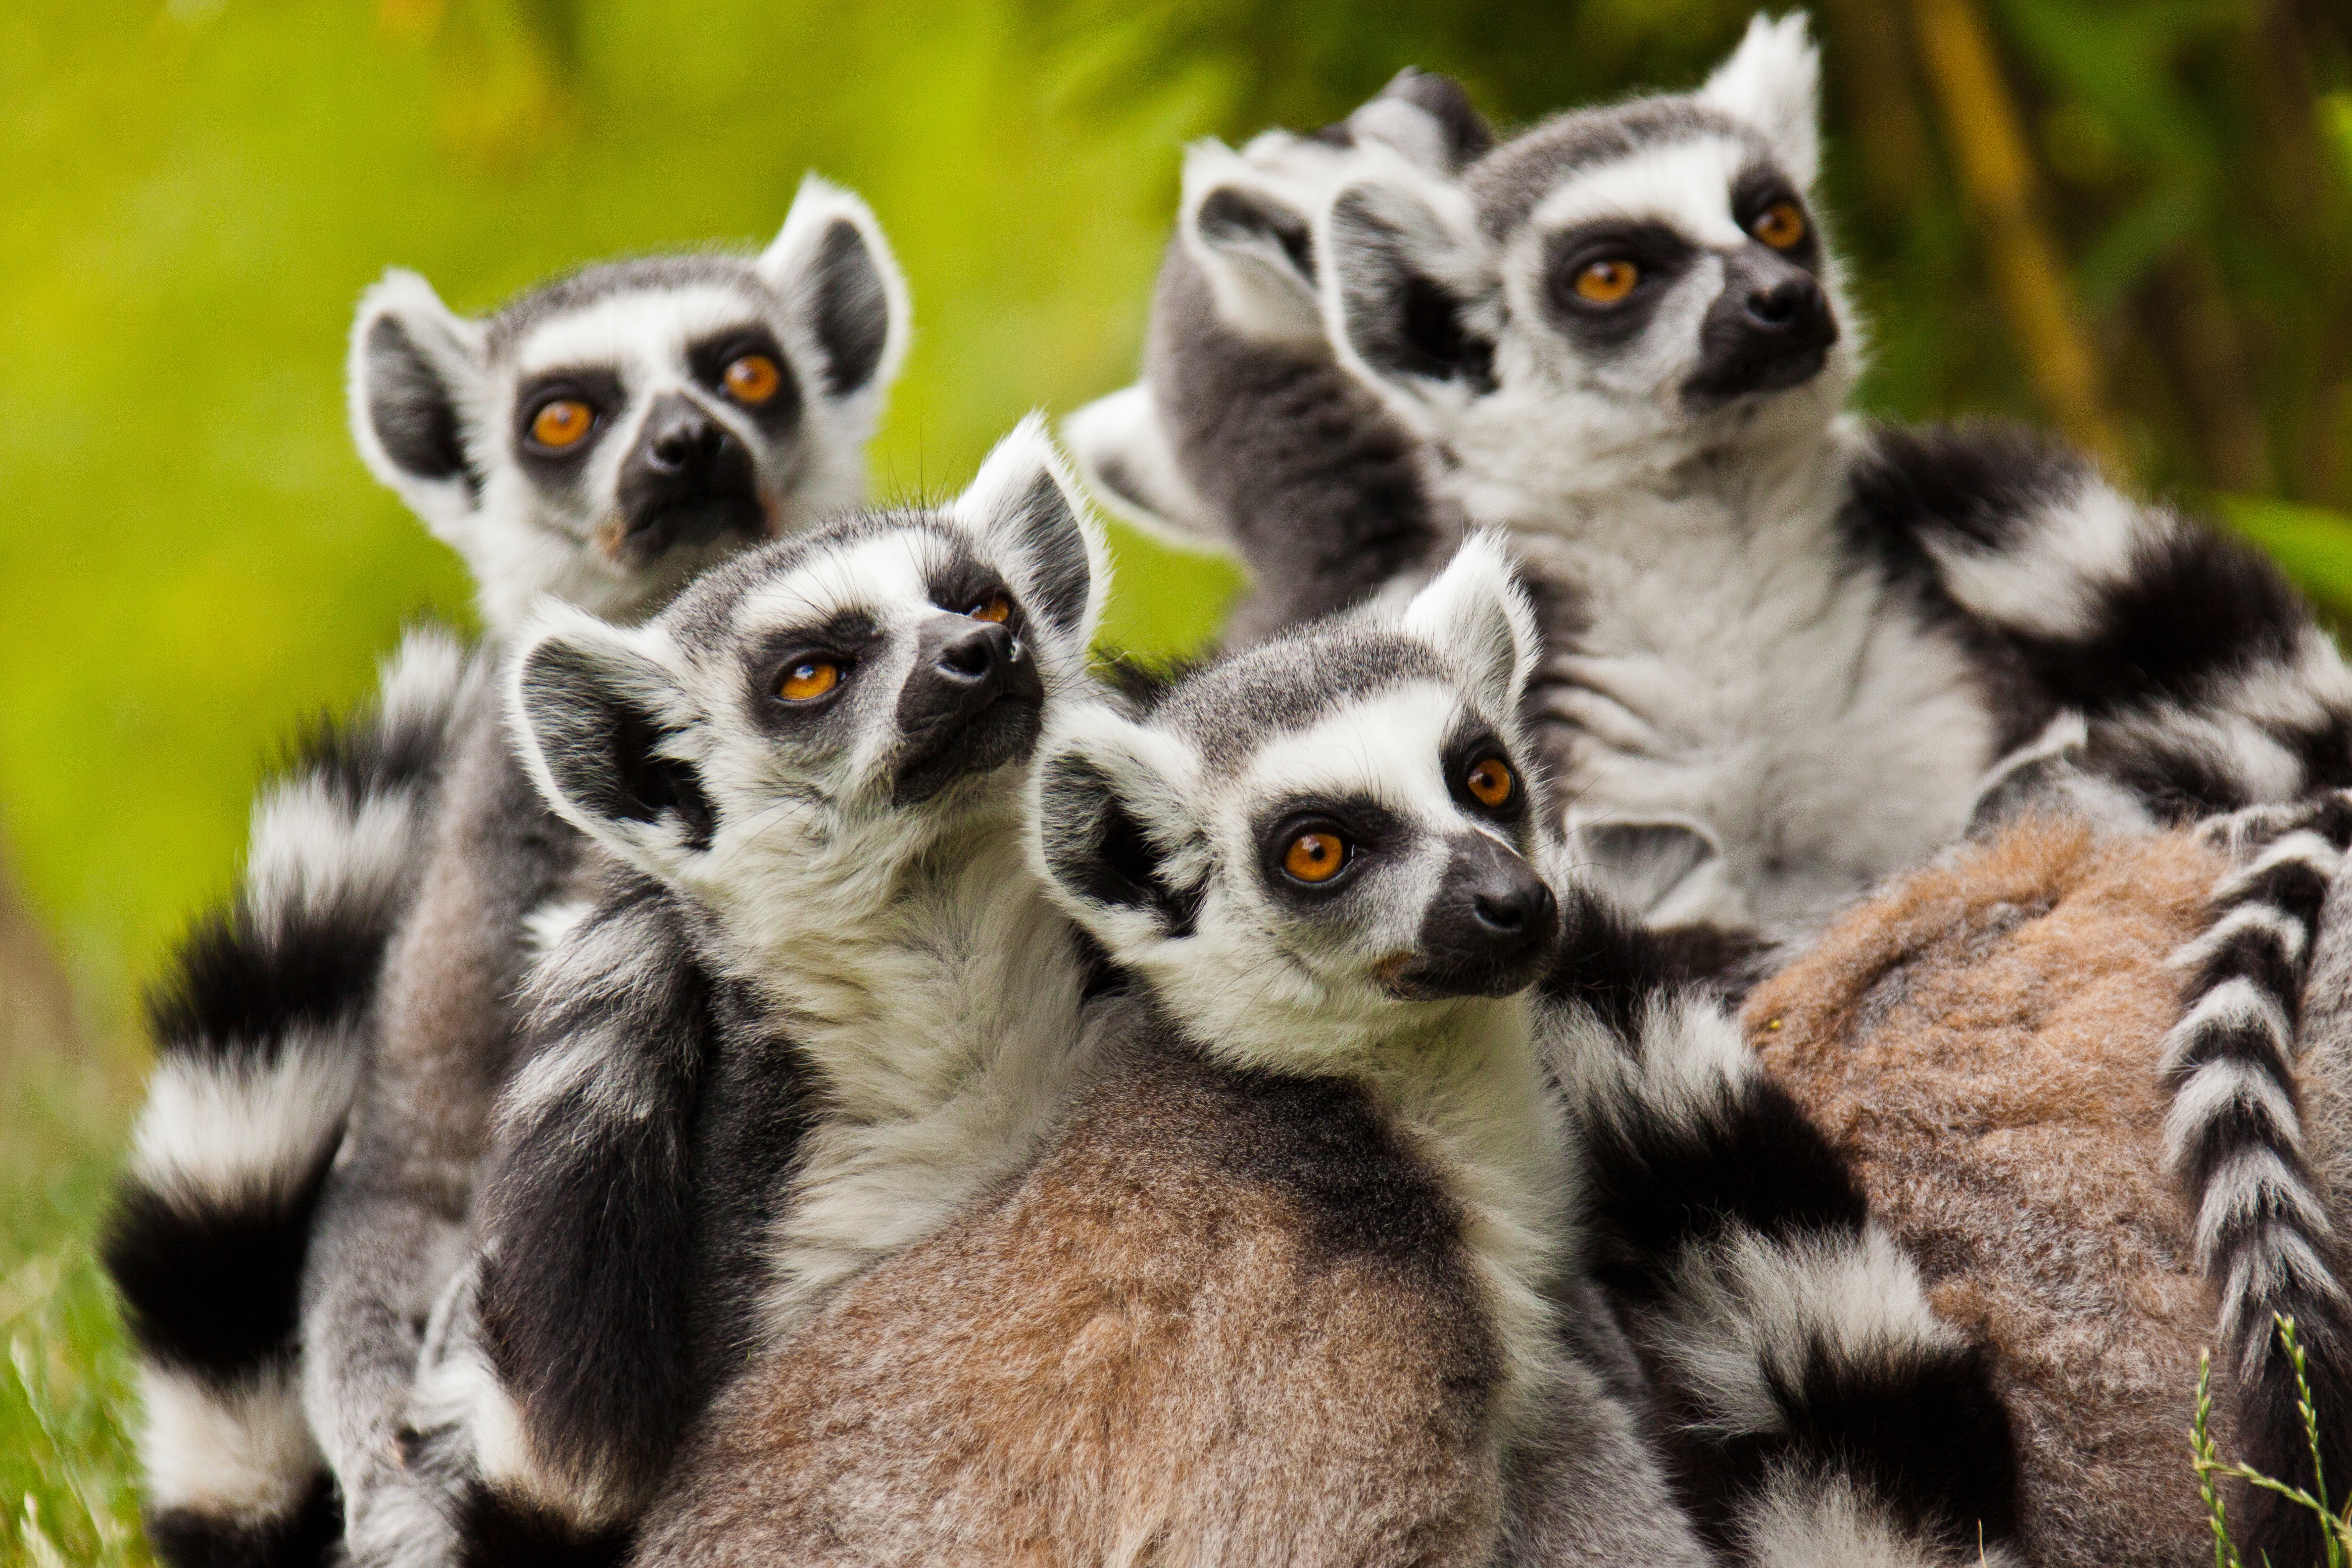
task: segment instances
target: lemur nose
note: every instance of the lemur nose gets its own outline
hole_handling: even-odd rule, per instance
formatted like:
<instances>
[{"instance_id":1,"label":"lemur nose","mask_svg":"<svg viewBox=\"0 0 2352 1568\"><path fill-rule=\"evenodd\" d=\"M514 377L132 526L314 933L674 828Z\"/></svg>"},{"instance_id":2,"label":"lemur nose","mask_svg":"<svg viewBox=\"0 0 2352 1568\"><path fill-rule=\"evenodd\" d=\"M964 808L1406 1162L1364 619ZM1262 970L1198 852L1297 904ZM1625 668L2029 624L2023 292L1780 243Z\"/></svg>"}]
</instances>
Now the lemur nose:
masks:
<instances>
[{"instance_id":1,"label":"lemur nose","mask_svg":"<svg viewBox=\"0 0 2352 1568\"><path fill-rule=\"evenodd\" d=\"M1511 879L1507 885L1480 890L1473 898L1473 914L1482 923L1500 935L1515 936L1531 930L1548 929L1554 916L1554 897L1547 886L1531 877Z\"/></svg>"},{"instance_id":2,"label":"lemur nose","mask_svg":"<svg viewBox=\"0 0 2352 1568\"><path fill-rule=\"evenodd\" d=\"M935 662L940 673L961 681L984 680L1000 664L1011 661L1013 642L1008 628L998 623L979 622L953 635L940 645Z\"/></svg>"},{"instance_id":3,"label":"lemur nose","mask_svg":"<svg viewBox=\"0 0 2352 1568\"><path fill-rule=\"evenodd\" d=\"M1809 277L1785 278L1769 288L1752 290L1746 300L1748 314L1759 325L1778 329L1788 328L1809 314L1821 297L1818 284Z\"/></svg>"},{"instance_id":4,"label":"lemur nose","mask_svg":"<svg viewBox=\"0 0 2352 1568\"><path fill-rule=\"evenodd\" d=\"M674 411L660 426L649 432L646 447L648 465L662 472L679 473L707 466L719 450L726 433L706 415L689 405Z\"/></svg>"}]
</instances>

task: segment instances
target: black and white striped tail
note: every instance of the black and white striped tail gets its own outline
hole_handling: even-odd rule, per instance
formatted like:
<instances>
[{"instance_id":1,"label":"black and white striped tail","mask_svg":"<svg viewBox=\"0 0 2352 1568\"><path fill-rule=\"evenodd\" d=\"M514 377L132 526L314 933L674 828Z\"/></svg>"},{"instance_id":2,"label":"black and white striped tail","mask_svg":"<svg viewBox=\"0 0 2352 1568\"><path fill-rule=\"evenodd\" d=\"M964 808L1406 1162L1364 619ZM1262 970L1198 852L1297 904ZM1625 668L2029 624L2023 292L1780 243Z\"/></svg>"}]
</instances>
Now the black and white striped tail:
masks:
<instances>
[{"instance_id":1,"label":"black and white striped tail","mask_svg":"<svg viewBox=\"0 0 2352 1568\"><path fill-rule=\"evenodd\" d=\"M296 1363L299 1281L315 1203L364 1069L366 1026L384 950L417 882L450 715L480 689L483 672L452 637L420 629L385 667L377 705L352 722L319 728L257 800L244 881L230 906L199 921L148 1003L158 1058L101 1244L140 1366L147 1526L158 1558L175 1568L323 1563L341 1531L331 1480L300 1410Z\"/></svg>"},{"instance_id":2,"label":"black and white striped tail","mask_svg":"<svg viewBox=\"0 0 2352 1568\"><path fill-rule=\"evenodd\" d=\"M1548 1049L1586 1142L1596 1276L1616 1300L1660 1391L1675 1454L1703 1531L1743 1561L1770 1564L2013 1562L2020 1479L2010 1415L1993 1386L1989 1355L1930 1312L1913 1262L1874 1221L1853 1173L1799 1104L1761 1069L1721 1002L1677 980L1675 960L1627 918L1593 900L1571 900L1564 953L1541 1003Z\"/></svg>"},{"instance_id":3,"label":"black and white striped tail","mask_svg":"<svg viewBox=\"0 0 2352 1568\"><path fill-rule=\"evenodd\" d=\"M2299 806L2255 809L2212 824L2208 832L2247 859L2215 887L2208 931L2176 957L2187 975L2183 1016L2164 1042L2163 1069L2173 1098L2166 1130L2168 1161L2193 1215L2197 1262L2219 1292L2219 1361L2236 1373L2239 1456L2263 1472L2310 1489L2314 1479L2294 1372L2274 1330L2276 1316L2294 1318L2320 1422L2322 1469L2337 1507L2352 1493L2352 1300L2345 1289L2340 1248L2305 1153L2297 1082L2302 995L2323 906L2352 833L2352 796L2335 793ZM2311 1515L2266 1491L2248 1490L2231 1504L2231 1529L2248 1563L2263 1552L2282 1566L2319 1561L2322 1548Z\"/></svg>"}]
</instances>

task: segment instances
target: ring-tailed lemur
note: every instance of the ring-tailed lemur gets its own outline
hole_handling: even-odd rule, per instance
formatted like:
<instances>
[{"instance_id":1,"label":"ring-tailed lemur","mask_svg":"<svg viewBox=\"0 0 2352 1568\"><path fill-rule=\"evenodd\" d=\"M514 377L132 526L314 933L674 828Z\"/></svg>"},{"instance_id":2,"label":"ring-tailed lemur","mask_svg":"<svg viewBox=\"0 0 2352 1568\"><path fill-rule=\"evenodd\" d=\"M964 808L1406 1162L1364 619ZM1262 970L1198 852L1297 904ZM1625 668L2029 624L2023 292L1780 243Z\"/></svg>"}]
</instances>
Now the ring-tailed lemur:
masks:
<instances>
[{"instance_id":1,"label":"ring-tailed lemur","mask_svg":"<svg viewBox=\"0 0 2352 1568\"><path fill-rule=\"evenodd\" d=\"M1581 844L1660 924L1771 925L1812 914L1957 837L1979 805L2011 806L2051 778L2126 818L2177 819L2352 784L2352 673L2278 572L2249 547L2118 493L2082 460L2013 431L1870 426L1841 412L1860 360L1837 263L1805 198L1815 174L1817 61L1800 18L1754 23L1738 50L1696 94L1643 99L1555 118L1501 145L1449 182L1372 147L1324 207L1314 234L1326 331L1337 359L1415 441L1415 474L1432 506L1507 529L1542 593L1550 647L1537 701ZM1252 562L1262 579L1316 555L1305 510ZM2258 1281L2243 1273L2219 1281L2227 1296Z\"/></svg>"},{"instance_id":2,"label":"ring-tailed lemur","mask_svg":"<svg viewBox=\"0 0 2352 1568\"><path fill-rule=\"evenodd\" d=\"M1646 1267L1644 1301L1701 1375L1674 1381L1741 1541L1762 1561L1954 1562L1979 1545L2004 1561L2010 1479L2003 1415L1958 1338L1927 1316L1906 1263L1872 1229L1827 1148L1754 1071L1722 1012L1668 981L1648 937L1565 880L1571 957L1559 963L1541 784L1518 719L1535 626L1499 550L1475 541L1410 605L1304 628L1182 679L1136 719L1082 710L1045 746L1038 770L1035 853L1062 904L1138 985L1055 1138L1029 1170L950 1228L853 1284L716 1408L646 1528L644 1563L1060 1562L1399 1563L1707 1560L1678 1497L1561 1314L1562 1286L1580 1273L1579 1147L1547 1062L1601 1129L1599 1215L1612 1267ZM1846 1451L1856 1432L1912 1418L1925 1426L1885 1458ZM1625 1196L1631 1165L1644 1163L1671 1190Z\"/></svg>"},{"instance_id":3,"label":"ring-tailed lemur","mask_svg":"<svg viewBox=\"0 0 2352 1568\"><path fill-rule=\"evenodd\" d=\"M573 609L544 616L519 638L509 678L509 719L531 777L559 812L617 861L603 897L534 968L523 1053L503 1097L473 1232L479 1272L461 1279L409 1412L411 1468L446 1486L463 1562L491 1563L556 1551L614 1557L700 1400L757 1347L787 1333L834 1285L933 1230L971 1196L1017 1170L1052 1118L1080 1051L1087 957L1024 860L1021 806L1040 725L1091 689L1087 657L1108 584L1105 545L1034 416L1000 443L964 494L941 510L864 513L713 569L643 628L615 628Z\"/></svg>"},{"instance_id":4,"label":"ring-tailed lemur","mask_svg":"<svg viewBox=\"0 0 2352 1568\"><path fill-rule=\"evenodd\" d=\"M855 196L810 180L775 244L755 262L703 255L599 267L528 294L485 321L452 316L414 274L392 273L363 300L352 340L353 433L371 467L473 565L492 647L468 654L437 633L414 634L386 678L379 713L314 750L260 805L237 907L182 947L155 1016L163 1065L142 1120L106 1250L151 1386L144 1447L151 1534L167 1563L316 1563L342 1526L296 1385L297 1289L327 1163L341 1142L372 1035L404 1016L413 1033L448 1029L466 1000L398 979L433 967L417 935L394 942L419 897L439 899L443 961L460 960L467 933L511 948L521 910L452 889L472 866L504 859L543 883L573 852L503 757L495 727L494 644L533 595L553 590L622 614L654 603L698 563L856 498L861 447L904 350L905 293L878 228ZM460 828L505 773L511 815ZM470 997L494 1014L507 1005L494 973ZM371 1317L396 1342L404 1310ZM215 1180L222 1170L247 1172L234 1194ZM439 799L453 771L461 803Z\"/></svg>"},{"instance_id":5,"label":"ring-tailed lemur","mask_svg":"<svg viewBox=\"0 0 2352 1568\"><path fill-rule=\"evenodd\" d=\"M1375 145L1445 175L1492 147L1492 132L1452 79L1408 69L1346 121L1308 136L1268 130L1237 152L1212 139L1186 150L1178 226L1156 288L1142 383L1072 415L1064 431L1087 481L1116 513L1187 548L1231 550L1255 571L1254 593L1233 611L1223 637L1237 647L1363 598L1402 573L1424 568L1460 531L1442 524L1417 472L1412 437L1332 360L1318 306L1312 222L1328 195L1362 163L1363 149Z\"/></svg>"}]
</instances>

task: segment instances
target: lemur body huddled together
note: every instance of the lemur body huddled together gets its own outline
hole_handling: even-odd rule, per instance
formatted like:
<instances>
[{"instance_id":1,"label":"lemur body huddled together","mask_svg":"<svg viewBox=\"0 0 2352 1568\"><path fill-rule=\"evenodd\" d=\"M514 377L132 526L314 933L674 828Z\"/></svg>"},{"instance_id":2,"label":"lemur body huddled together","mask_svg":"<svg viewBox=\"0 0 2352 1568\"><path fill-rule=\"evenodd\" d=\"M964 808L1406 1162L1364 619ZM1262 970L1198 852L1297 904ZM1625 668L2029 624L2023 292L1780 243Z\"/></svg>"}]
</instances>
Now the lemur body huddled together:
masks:
<instances>
[{"instance_id":1,"label":"lemur body huddled together","mask_svg":"<svg viewBox=\"0 0 2352 1568\"><path fill-rule=\"evenodd\" d=\"M1139 384L1071 416L1069 464L1033 416L950 500L866 507L863 455L909 341L908 292L872 212L812 176L772 246L592 266L471 320L399 271L366 293L351 339L352 429L365 461L474 571L485 637L412 632L365 710L308 738L260 797L237 896L185 940L152 1009L160 1057L104 1245L141 1365L149 1536L173 1566L511 1563L2188 1563L2213 1547L2180 1426L2207 1342L2230 1443L2291 1485L2352 1472L2352 1314L2336 1239L2352 1129L2340 877L2352 824L2352 670L2267 561L2017 431L1876 426L1848 412L1862 336L1816 206L1818 63L1801 17L1763 19L1698 90L1570 111L1498 139L1455 82L1410 69L1337 126L1191 148ZM1251 584L1217 648L1171 671L1092 658L1111 573L1086 490L1118 517L1242 562ZM2320 1554L2308 1517L2252 1487L2229 1495L2237 1540L2284 1567Z\"/></svg>"}]
</instances>

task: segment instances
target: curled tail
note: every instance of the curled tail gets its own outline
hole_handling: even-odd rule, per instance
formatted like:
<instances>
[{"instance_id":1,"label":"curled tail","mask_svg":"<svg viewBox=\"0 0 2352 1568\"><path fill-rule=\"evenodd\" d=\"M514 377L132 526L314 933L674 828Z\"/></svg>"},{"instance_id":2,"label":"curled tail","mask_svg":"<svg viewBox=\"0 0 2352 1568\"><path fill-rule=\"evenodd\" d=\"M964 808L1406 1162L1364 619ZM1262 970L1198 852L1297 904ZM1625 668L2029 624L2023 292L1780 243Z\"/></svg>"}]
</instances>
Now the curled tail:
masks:
<instances>
[{"instance_id":1,"label":"curled tail","mask_svg":"<svg viewBox=\"0 0 2352 1568\"><path fill-rule=\"evenodd\" d=\"M350 723L320 727L257 801L244 881L230 906L204 918L180 946L148 1003L158 1058L100 1245L141 1368L148 1530L158 1558L175 1568L322 1563L341 1531L331 1479L300 1411L296 1363L299 1282L315 1203L365 1068L365 1032L382 957L416 885L450 717L481 686L481 667L446 633L413 631L385 668L376 706Z\"/></svg>"},{"instance_id":2,"label":"curled tail","mask_svg":"<svg viewBox=\"0 0 2352 1568\"><path fill-rule=\"evenodd\" d=\"M2274 1330L2278 1316L2294 1319L2319 1422L2320 1466L2336 1506L2352 1494L2352 1302L2342 1282L2340 1249L2305 1148L2297 1079L2302 994L2324 903L2352 833L2352 797L2335 793L2294 807L2258 808L2213 823L2208 833L2247 860L2215 887L2208 930L2175 958L2187 975L2183 1016L2164 1042L2163 1070L2173 1099L2166 1127L2168 1163L2193 1215L2197 1262L2219 1294L2219 1362L2236 1375L2238 1455L2262 1472L2310 1490L2314 1459L2298 1405L2297 1374ZM2264 1551L2280 1565L2319 1562L2323 1549L2311 1515L2269 1492L2249 1489L2231 1506L2231 1531L2249 1562Z\"/></svg>"},{"instance_id":3,"label":"curled tail","mask_svg":"<svg viewBox=\"0 0 2352 1568\"><path fill-rule=\"evenodd\" d=\"M1773 1564L1827 1563L1952 1563L2011 1561L2018 1518L2018 1459L2009 1415L1992 1384L1989 1356L1931 1312L1913 1262L1870 1216L1867 1199L1844 1161L1796 1101L1759 1066L1721 1003L1679 981L1672 957L1627 918L1589 899L1571 910L1569 941L1542 1002L1548 1050L1585 1141L1595 1276L1616 1300L1661 1394L1673 1447L1702 1530L1745 1562Z\"/></svg>"}]
</instances>

